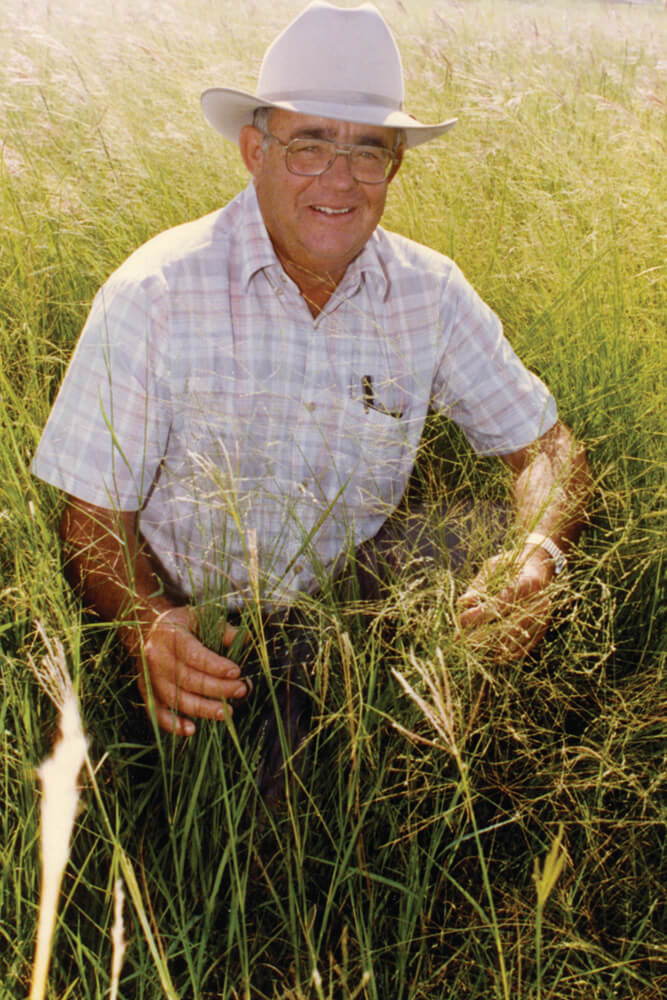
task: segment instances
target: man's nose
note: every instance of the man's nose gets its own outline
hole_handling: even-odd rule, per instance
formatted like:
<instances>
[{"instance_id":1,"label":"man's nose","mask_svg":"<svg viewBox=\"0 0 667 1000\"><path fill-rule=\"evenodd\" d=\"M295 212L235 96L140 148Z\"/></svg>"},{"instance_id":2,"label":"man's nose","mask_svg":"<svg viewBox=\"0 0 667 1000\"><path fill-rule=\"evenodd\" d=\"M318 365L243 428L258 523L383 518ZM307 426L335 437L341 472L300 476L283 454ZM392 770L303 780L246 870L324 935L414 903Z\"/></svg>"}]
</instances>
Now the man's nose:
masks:
<instances>
[{"instance_id":1,"label":"man's nose","mask_svg":"<svg viewBox=\"0 0 667 1000\"><path fill-rule=\"evenodd\" d=\"M334 160L321 177L338 186L349 186L356 183L351 171L350 157L348 153L337 151Z\"/></svg>"}]
</instances>

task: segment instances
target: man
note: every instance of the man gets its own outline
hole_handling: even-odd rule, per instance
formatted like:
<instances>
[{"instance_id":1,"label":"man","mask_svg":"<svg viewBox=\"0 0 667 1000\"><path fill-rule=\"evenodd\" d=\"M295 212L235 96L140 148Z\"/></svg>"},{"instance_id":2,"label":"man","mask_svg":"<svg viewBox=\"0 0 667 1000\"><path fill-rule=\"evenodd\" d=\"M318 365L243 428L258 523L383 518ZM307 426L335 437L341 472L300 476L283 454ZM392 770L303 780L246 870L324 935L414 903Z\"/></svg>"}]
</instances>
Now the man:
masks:
<instances>
[{"instance_id":1,"label":"man","mask_svg":"<svg viewBox=\"0 0 667 1000\"><path fill-rule=\"evenodd\" d=\"M276 40L265 55L256 95L225 88L202 94L203 114L224 136L238 142L253 183L223 210L156 237L130 257L99 292L34 459L33 471L69 495L61 525L71 572L90 606L105 620L121 622L120 635L137 662L141 693L162 729L189 736L197 718L225 719L230 704L250 692L237 664L205 647L198 639L195 609L222 596L231 612L255 601L265 610L288 608L300 592L316 593L353 552L383 531L405 490L429 406L454 418L479 454L499 455L512 473L515 507L514 546L488 560L459 602L461 628L493 623L503 655L522 656L546 631L547 588L578 536L587 481L585 456L557 418L555 403L541 381L524 369L502 334L500 323L448 259L379 228L386 194L407 149L443 134L456 120L425 126L402 110L403 84L399 53L386 24L372 4L348 10L315 1ZM511 572L499 592L492 592L500 568ZM228 647L236 633L228 624L222 642Z\"/></svg>"}]
</instances>

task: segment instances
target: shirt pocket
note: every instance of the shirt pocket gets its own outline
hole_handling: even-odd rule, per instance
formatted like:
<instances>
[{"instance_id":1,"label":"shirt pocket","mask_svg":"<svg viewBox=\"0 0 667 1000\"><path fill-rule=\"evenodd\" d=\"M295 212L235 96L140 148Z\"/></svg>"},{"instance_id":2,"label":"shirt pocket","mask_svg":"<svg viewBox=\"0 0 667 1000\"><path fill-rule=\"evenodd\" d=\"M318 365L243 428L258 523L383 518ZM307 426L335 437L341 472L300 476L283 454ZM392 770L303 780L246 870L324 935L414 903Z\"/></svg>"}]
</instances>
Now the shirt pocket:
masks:
<instances>
[{"instance_id":1,"label":"shirt pocket","mask_svg":"<svg viewBox=\"0 0 667 1000\"><path fill-rule=\"evenodd\" d=\"M348 507L356 518L385 518L397 506L405 489L416 455L415 427L408 410L401 409L402 401L398 398L393 399L385 393L382 399L375 395L373 406L355 398L349 398L342 412L339 430L339 456L337 470L339 484L343 487Z\"/></svg>"}]
</instances>

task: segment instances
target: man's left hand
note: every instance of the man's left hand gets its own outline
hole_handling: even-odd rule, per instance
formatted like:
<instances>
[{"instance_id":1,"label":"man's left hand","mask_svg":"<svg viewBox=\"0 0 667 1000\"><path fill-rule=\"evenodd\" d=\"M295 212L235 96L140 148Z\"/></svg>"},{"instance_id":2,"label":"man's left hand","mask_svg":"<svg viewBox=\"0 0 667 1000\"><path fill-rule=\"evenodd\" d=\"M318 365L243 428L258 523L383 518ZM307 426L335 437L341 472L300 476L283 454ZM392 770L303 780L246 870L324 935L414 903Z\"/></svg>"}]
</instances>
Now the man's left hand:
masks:
<instances>
[{"instance_id":1,"label":"man's left hand","mask_svg":"<svg viewBox=\"0 0 667 1000\"><path fill-rule=\"evenodd\" d=\"M502 552L487 560L458 601L460 627L474 647L498 661L509 661L521 659L542 640L549 624L551 601L548 589L554 574L550 557L540 550L534 550L528 555L520 551Z\"/></svg>"}]
</instances>

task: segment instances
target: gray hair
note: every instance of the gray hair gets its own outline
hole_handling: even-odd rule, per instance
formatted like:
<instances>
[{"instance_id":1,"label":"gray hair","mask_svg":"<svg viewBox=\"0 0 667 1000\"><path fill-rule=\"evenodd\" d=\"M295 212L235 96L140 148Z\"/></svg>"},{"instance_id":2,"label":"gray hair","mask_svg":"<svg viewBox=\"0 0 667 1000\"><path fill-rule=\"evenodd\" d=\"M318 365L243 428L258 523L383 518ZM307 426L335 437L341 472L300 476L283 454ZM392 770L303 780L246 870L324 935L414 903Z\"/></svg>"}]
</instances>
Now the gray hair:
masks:
<instances>
[{"instance_id":1,"label":"gray hair","mask_svg":"<svg viewBox=\"0 0 667 1000\"><path fill-rule=\"evenodd\" d=\"M270 130L270 117L275 108L264 106L256 109L253 114L253 118L252 122L253 126L266 135ZM395 136L394 139L393 151L396 152L406 143L406 132L402 129L394 129Z\"/></svg>"},{"instance_id":2,"label":"gray hair","mask_svg":"<svg viewBox=\"0 0 667 1000\"><path fill-rule=\"evenodd\" d=\"M262 146L265 151L268 146L269 139L267 133L271 130L269 125L271 115L274 109L265 106L255 109L253 116L252 125L263 133L264 137L262 142Z\"/></svg>"}]
</instances>

